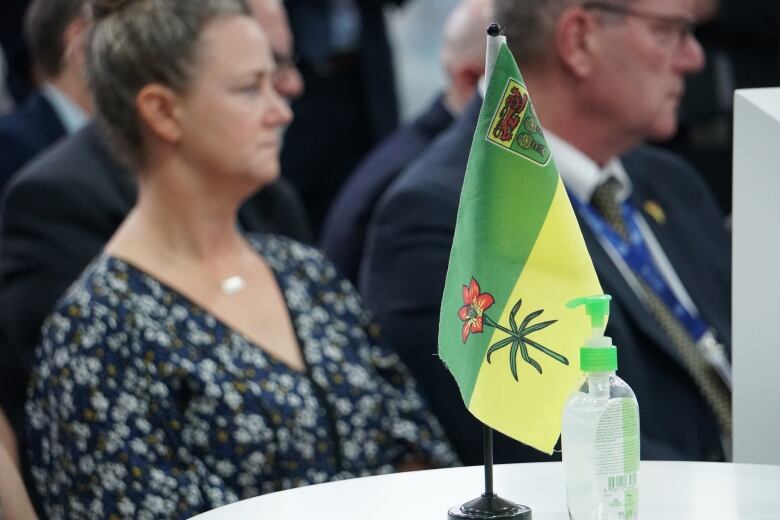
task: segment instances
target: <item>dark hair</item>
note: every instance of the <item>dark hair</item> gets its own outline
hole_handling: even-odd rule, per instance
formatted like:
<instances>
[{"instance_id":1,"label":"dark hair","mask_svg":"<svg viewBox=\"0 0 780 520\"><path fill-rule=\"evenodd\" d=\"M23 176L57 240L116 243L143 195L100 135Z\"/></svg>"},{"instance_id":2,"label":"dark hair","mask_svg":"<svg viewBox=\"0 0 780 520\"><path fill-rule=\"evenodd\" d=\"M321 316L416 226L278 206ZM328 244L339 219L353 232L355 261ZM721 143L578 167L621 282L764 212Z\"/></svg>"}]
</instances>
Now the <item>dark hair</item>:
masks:
<instances>
[{"instance_id":1,"label":"dark hair","mask_svg":"<svg viewBox=\"0 0 780 520\"><path fill-rule=\"evenodd\" d=\"M25 14L23 25L24 36L32 58L38 71L46 77L53 77L58 75L63 67L63 60L65 52L64 41L65 30L72 21L80 16L86 16L86 0L32 0Z\"/></svg>"},{"instance_id":2,"label":"dark hair","mask_svg":"<svg viewBox=\"0 0 780 520\"><path fill-rule=\"evenodd\" d=\"M143 160L140 120L135 105L135 99L139 91L148 84L157 83L180 92L184 90L191 78L192 69L197 57L197 44L204 27L215 18L226 15L251 15L244 0L92 0L92 14L94 21L88 44L88 79L95 100L98 122L120 158L132 167L139 167Z\"/></svg>"}]
</instances>

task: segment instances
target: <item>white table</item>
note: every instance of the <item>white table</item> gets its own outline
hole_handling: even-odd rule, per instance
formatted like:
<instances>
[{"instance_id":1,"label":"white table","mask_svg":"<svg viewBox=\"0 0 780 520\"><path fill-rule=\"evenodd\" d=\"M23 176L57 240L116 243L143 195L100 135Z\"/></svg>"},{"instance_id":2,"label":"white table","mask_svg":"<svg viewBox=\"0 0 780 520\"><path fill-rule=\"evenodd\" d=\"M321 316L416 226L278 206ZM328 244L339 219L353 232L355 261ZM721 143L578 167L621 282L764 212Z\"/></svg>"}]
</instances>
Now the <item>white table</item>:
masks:
<instances>
[{"instance_id":1,"label":"white table","mask_svg":"<svg viewBox=\"0 0 780 520\"><path fill-rule=\"evenodd\" d=\"M449 508L477 497L483 490L483 466L413 472L356 479L310 486L273 493L238 502L194 517L198 520L280 519L289 520L320 518L344 520L398 520L446 520ZM780 520L780 466L718 463L642 462L639 476L640 492L640 520ZM533 511L533 520L567 520L563 470L561 462L496 465L494 473L495 491L499 496L530 506Z\"/></svg>"}]
</instances>

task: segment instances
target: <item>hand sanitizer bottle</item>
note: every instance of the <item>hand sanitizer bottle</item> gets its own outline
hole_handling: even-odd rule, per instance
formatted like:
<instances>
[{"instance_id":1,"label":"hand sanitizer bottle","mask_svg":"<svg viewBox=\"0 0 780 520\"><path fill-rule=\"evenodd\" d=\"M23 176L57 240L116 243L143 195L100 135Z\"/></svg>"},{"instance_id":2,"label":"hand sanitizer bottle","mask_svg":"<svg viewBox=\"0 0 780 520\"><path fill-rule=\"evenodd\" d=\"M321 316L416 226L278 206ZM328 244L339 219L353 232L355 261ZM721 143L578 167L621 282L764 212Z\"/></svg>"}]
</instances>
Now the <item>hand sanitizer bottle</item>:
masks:
<instances>
[{"instance_id":1,"label":"hand sanitizer bottle","mask_svg":"<svg viewBox=\"0 0 780 520\"><path fill-rule=\"evenodd\" d=\"M580 367L588 378L569 399L564 410L562 430L562 450L569 513L571 520L636 520L638 516L638 477L640 456L639 415L637 400L631 388L616 375L617 363L617 351L610 338L603 335L609 310L609 294L575 299L567 304L570 309L583 304L592 324L592 335L580 350Z\"/></svg>"}]
</instances>

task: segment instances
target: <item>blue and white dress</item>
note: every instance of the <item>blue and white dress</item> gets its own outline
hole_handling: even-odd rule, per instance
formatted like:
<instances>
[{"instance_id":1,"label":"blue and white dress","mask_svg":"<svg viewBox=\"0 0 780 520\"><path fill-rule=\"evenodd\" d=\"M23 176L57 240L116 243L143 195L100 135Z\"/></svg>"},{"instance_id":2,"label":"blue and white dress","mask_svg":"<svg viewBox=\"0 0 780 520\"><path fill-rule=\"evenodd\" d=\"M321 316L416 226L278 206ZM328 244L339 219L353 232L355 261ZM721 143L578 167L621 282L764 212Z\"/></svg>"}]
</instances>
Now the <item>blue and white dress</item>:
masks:
<instances>
[{"instance_id":1,"label":"blue and white dress","mask_svg":"<svg viewBox=\"0 0 780 520\"><path fill-rule=\"evenodd\" d=\"M379 344L372 324L355 291L316 250L280 237L252 236L251 242L271 267L283 292L306 365L304 373L294 370L178 292L122 260L104 254L95 260L59 303L44 327L28 403L28 443L36 491L51 520L70 518L185 518L230 502L268 492L338 479L389 472L407 457L427 460L433 467L457 464L457 459L399 357Z\"/></svg>"}]
</instances>

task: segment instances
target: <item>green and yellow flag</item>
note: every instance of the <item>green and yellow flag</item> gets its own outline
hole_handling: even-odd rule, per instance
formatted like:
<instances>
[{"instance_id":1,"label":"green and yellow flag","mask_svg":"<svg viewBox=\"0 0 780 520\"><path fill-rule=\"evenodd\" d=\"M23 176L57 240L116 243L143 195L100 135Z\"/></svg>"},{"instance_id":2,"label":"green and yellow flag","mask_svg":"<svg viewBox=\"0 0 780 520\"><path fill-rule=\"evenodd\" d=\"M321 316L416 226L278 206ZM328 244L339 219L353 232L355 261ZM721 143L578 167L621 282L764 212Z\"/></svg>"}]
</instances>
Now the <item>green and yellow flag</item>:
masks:
<instances>
[{"instance_id":1,"label":"green and yellow flag","mask_svg":"<svg viewBox=\"0 0 780 520\"><path fill-rule=\"evenodd\" d=\"M581 379L579 368L579 348L592 331L586 314L565 309L565 303L574 298L602 293L567 194L555 167L523 79L502 36L473 139L462 192L441 309L439 332L439 354L457 381L466 406L481 421L506 435L551 454L561 431L562 410L566 400Z\"/></svg>"}]
</instances>

